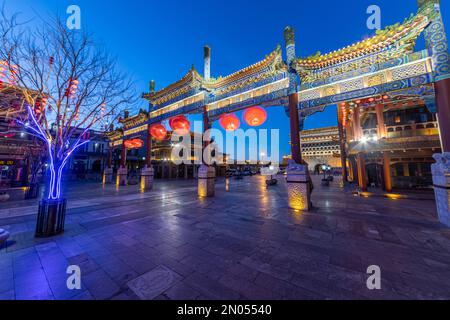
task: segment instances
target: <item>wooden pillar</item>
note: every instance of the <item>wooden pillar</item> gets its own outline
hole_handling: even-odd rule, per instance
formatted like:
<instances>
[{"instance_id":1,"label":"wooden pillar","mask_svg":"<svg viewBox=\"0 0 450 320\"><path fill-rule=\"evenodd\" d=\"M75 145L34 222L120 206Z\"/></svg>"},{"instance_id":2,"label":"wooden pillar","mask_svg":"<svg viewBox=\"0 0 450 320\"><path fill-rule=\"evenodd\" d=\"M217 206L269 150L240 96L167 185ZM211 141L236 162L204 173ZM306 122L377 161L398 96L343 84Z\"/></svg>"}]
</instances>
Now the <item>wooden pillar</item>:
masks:
<instances>
[{"instance_id":1,"label":"wooden pillar","mask_svg":"<svg viewBox=\"0 0 450 320\"><path fill-rule=\"evenodd\" d=\"M358 106L356 106L353 111L353 116L352 114L353 122L352 120L353 136L355 141L359 141L362 137L363 134L362 131L360 120L360 107Z\"/></svg>"},{"instance_id":2,"label":"wooden pillar","mask_svg":"<svg viewBox=\"0 0 450 320\"><path fill-rule=\"evenodd\" d=\"M349 156L348 161L349 167L348 165L349 171L349 180L351 181L355 181L355 178L352 158L350 157Z\"/></svg>"},{"instance_id":3,"label":"wooden pillar","mask_svg":"<svg viewBox=\"0 0 450 320\"><path fill-rule=\"evenodd\" d=\"M439 125L439 129L442 148L442 153L450 152L450 55L448 49L448 41L442 17L440 2L439 0L418 0L419 7L423 8L427 7L431 12L430 16L432 17L431 22L424 31L424 38L426 46L431 52L431 57L434 73L435 89L435 93L437 109L437 117Z\"/></svg>"},{"instance_id":4,"label":"wooden pillar","mask_svg":"<svg viewBox=\"0 0 450 320\"><path fill-rule=\"evenodd\" d=\"M359 186L362 191L367 191L366 172L364 155L363 153L359 153L357 156L357 162L358 180L358 184Z\"/></svg>"},{"instance_id":5,"label":"wooden pillar","mask_svg":"<svg viewBox=\"0 0 450 320\"><path fill-rule=\"evenodd\" d=\"M147 131L147 135L146 148L146 166L149 167L151 166L152 160L152 138L150 133L148 129Z\"/></svg>"},{"instance_id":6,"label":"wooden pillar","mask_svg":"<svg viewBox=\"0 0 450 320\"><path fill-rule=\"evenodd\" d=\"M386 127L384 119L384 113L383 115L384 106L381 104L380 104L376 106L376 110L377 126L378 139L385 138L386 136Z\"/></svg>"},{"instance_id":7,"label":"wooden pillar","mask_svg":"<svg viewBox=\"0 0 450 320\"><path fill-rule=\"evenodd\" d=\"M410 176L409 165L409 163L403 163L403 176L408 177Z\"/></svg>"},{"instance_id":8,"label":"wooden pillar","mask_svg":"<svg viewBox=\"0 0 450 320\"><path fill-rule=\"evenodd\" d=\"M389 152L383 152L383 161L384 187L385 191L390 192L392 191L392 179L390 161L390 157Z\"/></svg>"},{"instance_id":9,"label":"wooden pillar","mask_svg":"<svg viewBox=\"0 0 450 320\"><path fill-rule=\"evenodd\" d=\"M121 158L120 163L121 167L126 167L126 156L127 150L123 142L122 147L121 154Z\"/></svg>"},{"instance_id":10,"label":"wooden pillar","mask_svg":"<svg viewBox=\"0 0 450 320\"><path fill-rule=\"evenodd\" d=\"M345 146L345 130L343 126L343 124L342 115L340 111L338 111L338 128L339 136L340 152L342 171L342 178L343 183L347 183L348 182L347 169L347 158Z\"/></svg>"},{"instance_id":11,"label":"wooden pillar","mask_svg":"<svg viewBox=\"0 0 450 320\"><path fill-rule=\"evenodd\" d=\"M300 141L299 126L298 103L298 93L294 93L289 95L289 109L290 127L291 149L292 159L298 164L302 164L301 148Z\"/></svg>"}]
</instances>

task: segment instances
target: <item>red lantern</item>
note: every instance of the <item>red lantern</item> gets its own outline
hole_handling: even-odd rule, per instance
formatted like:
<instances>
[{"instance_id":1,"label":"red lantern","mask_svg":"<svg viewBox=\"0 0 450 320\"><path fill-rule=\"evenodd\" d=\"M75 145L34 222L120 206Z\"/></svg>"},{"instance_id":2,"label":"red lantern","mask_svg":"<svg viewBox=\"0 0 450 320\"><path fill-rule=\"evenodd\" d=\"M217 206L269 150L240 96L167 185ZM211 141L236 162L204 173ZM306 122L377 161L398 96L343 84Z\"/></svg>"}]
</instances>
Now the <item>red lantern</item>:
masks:
<instances>
[{"instance_id":1,"label":"red lantern","mask_svg":"<svg viewBox=\"0 0 450 320\"><path fill-rule=\"evenodd\" d=\"M142 147L144 144L143 140L139 139L135 138L137 139L133 139L132 141L134 146L134 148L138 149Z\"/></svg>"},{"instance_id":2,"label":"red lantern","mask_svg":"<svg viewBox=\"0 0 450 320\"><path fill-rule=\"evenodd\" d=\"M183 115L179 115L174 117L173 117L169 120L169 124L172 130L176 133L180 135L184 135L189 133L190 129L190 124L188 119Z\"/></svg>"},{"instance_id":3,"label":"red lantern","mask_svg":"<svg viewBox=\"0 0 450 320\"><path fill-rule=\"evenodd\" d=\"M163 140L166 136L167 135L167 131L165 127L162 124L158 123L160 124L155 124L150 127L150 133L152 137L159 141Z\"/></svg>"},{"instance_id":4,"label":"red lantern","mask_svg":"<svg viewBox=\"0 0 450 320\"><path fill-rule=\"evenodd\" d=\"M124 143L125 148L129 149L133 149L133 144L132 140L125 140Z\"/></svg>"},{"instance_id":5,"label":"red lantern","mask_svg":"<svg viewBox=\"0 0 450 320\"><path fill-rule=\"evenodd\" d=\"M240 120L238 118L235 114L224 114L226 115L222 115L219 120L219 124L227 131L233 131L239 128L240 124Z\"/></svg>"},{"instance_id":6,"label":"red lantern","mask_svg":"<svg viewBox=\"0 0 450 320\"><path fill-rule=\"evenodd\" d=\"M251 107L245 111L243 116L246 123L251 126L259 126L263 124L266 120L267 119L267 115L266 110L260 107Z\"/></svg>"},{"instance_id":7,"label":"red lantern","mask_svg":"<svg viewBox=\"0 0 450 320\"><path fill-rule=\"evenodd\" d=\"M127 149L138 149L142 147L144 143L141 139L135 138L136 139L132 139L124 141L124 144Z\"/></svg>"}]
</instances>

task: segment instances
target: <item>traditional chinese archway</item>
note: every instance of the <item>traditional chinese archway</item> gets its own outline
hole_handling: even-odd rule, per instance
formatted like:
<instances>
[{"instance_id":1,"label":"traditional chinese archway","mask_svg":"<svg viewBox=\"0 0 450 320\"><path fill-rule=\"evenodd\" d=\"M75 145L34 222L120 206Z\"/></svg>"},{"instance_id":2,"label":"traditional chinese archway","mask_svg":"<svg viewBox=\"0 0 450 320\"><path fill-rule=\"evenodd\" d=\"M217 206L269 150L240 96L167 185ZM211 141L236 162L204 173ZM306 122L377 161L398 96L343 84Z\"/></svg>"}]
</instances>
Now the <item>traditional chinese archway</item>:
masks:
<instances>
[{"instance_id":1,"label":"traditional chinese archway","mask_svg":"<svg viewBox=\"0 0 450 320\"><path fill-rule=\"evenodd\" d=\"M142 130L148 132L148 126L176 116L196 113L203 115L204 130L208 129L213 121L218 120L221 116L254 106L284 106L290 119L292 160L287 171L287 191L289 195L289 205L295 209L303 210L310 208L310 194L308 168L302 161L299 132L302 128L304 118L331 105L345 103L345 108L339 109L341 144L343 131L342 124L355 110L364 106L350 103L362 99L381 97L392 99L400 96L423 100L430 110L439 114L439 124L443 150L450 153L450 67L447 40L442 21L439 0L418 0L419 11L401 24L388 27L372 37L328 54L319 54L305 58L296 57L294 32L292 28L286 28L284 33L286 58L283 62L282 51L279 46L263 60L228 76L216 79L210 77L210 48L205 46L203 77L193 67L182 79L157 92L151 81L150 92L143 95L150 103L146 127ZM214 196L214 168L203 165L199 172L199 196ZM427 48L422 51L414 52L415 41L423 32ZM441 198L448 199L448 186L443 184ZM346 168L345 152L341 152L343 168ZM140 124L126 130L133 130L145 125Z\"/></svg>"}]
</instances>

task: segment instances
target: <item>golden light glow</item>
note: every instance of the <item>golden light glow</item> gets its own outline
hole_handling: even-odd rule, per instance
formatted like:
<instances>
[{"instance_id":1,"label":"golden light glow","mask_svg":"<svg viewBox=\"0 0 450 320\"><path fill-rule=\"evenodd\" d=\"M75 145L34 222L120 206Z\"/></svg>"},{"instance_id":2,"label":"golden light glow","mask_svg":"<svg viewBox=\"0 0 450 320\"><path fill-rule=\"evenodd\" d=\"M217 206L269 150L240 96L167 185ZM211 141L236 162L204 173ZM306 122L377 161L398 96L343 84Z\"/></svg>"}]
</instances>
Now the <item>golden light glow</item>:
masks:
<instances>
[{"instance_id":1,"label":"golden light glow","mask_svg":"<svg viewBox=\"0 0 450 320\"><path fill-rule=\"evenodd\" d=\"M387 196L386 197L392 200L397 200L402 198L403 197L399 194L395 194L389 193L385 195Z\"/></svg>"}]
</instances>

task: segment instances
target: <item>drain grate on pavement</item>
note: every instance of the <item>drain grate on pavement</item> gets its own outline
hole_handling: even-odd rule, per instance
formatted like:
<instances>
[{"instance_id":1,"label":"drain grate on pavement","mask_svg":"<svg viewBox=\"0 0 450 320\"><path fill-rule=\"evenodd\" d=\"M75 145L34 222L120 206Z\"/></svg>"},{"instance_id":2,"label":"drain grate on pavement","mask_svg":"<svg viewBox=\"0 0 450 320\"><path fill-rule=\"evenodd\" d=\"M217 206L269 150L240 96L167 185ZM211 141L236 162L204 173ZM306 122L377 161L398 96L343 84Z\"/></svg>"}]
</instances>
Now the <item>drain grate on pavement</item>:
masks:
<instances>
[{"instance_id":1,"label":"drain grate on pavement","mask_svg":"<svg viewBox=\"0 0 450 320\"><path fill-rule=\"evenodd\" d=\"M158 296L180 281L182 277L170 269L163 265L161 265L148 272L132 280L127 283L128 287L142 300L151 300Z\"/></svg>"}]
</instances>

